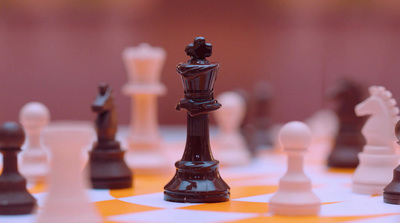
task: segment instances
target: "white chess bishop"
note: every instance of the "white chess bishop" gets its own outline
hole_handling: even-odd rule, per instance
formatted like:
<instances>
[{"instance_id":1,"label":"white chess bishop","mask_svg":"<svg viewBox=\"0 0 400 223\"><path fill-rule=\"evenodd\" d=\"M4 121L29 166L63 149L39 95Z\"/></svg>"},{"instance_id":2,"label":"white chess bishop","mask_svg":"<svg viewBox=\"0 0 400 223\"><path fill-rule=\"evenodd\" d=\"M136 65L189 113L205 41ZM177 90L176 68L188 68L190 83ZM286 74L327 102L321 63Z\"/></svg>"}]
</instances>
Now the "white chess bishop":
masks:
<instances>
[{"instance_id":1,"label":"white chess bishop","mask_svg":"<svg viewBox=\"0 0 400 223\"><path fill-rule=\"evenodd\" d=\"M363 147L363 151L358 156L360 162L354 173L353 178L352 190L356 193L375 195L383 194L383 188L392 181L393 171L399 163L399 156L396 151L398 147L396 143L397 139L394 132L395 126L399 118L399 109L396 101L392 96L391 92L380 86L371 86L369 89L370 97L359 104L355 107L355 112L357 116L363 116L370 115L362 129L362 133L366 141L366 145Z\"/></svg>"},{"instance_id":2,"label":"white chess bishop","mask_svg":"<svg viewBox=\"0 0 400 223\"><path fill-rule=\"evenodd\" d=\"M165 158L164 151L160 145L161 141L161 136L159 131L157 97L166 93L166 88L160 81L160 76L166 57L166 53L164 49L159 47L153 47L148 44L140 44L139 46L126 48L123 52L122 56L127 70L129 82L123 86L122 93L131 97L131 114L129 134L127 139L128 143L128 151L125 158L129 166L137 170L144 169L157 169L161 168L167 164Z\"/></svg>"},{"instance_id":3,"label":"white chess bishop","mask_svg":"<svg viewBox=\"0 0 400 223\"><path fill-rule=\"evenodd\" d=\"M240 131L240 125L244 117L246 109L246 104L243 98L238 93L232 92L224 92L216 98L222 105L222 107L214 113L219 129L219 133L214 141L216 144L213 151L216 159L220 161L221 165L233 166L234 165L244 165L250 163L251 159L251 155L249 150L247 147L246 142Z\"/></svg>"},{"instance_id":4,"label":"white chess bishop","mask_svg":"<svg viewBox=\"0 0 400 223\"><path fill-rule=\"evenodd\" d=\"M281 145L288 156L288 160L287 162L288 166L287 171L283 177L279 181L278 191L270 198L269 204L270 212L277 215L286 215L299 216L318 215L321 205L320 199L313 193L311 181L305 174L303 170L304 162L304 155L311 143L312 135L310 128L302 122L294 121L286 124L282 127L279 133L279 140Z\"/></svg>"},{"instance_id":5,"label":"white chess bishop","mask_svg":"<svg viewBox=\"0 0 400 223\"><path fill-rule=\"evenodd\" d=\"M42 149L41 137L42 129L49 123L50 119L50 115L49 111L46 106L41 103L37 102L30 102L23 106L23 107L20 111L19 118L20 122L24 129L26 136L26 141L22 148L24 150L21 154L21 161L19 165L21 173L27 178L28 182L34 183L37 182L43 182L48 174L48 158L46 152Z\"/></svg>"}]
</instances>

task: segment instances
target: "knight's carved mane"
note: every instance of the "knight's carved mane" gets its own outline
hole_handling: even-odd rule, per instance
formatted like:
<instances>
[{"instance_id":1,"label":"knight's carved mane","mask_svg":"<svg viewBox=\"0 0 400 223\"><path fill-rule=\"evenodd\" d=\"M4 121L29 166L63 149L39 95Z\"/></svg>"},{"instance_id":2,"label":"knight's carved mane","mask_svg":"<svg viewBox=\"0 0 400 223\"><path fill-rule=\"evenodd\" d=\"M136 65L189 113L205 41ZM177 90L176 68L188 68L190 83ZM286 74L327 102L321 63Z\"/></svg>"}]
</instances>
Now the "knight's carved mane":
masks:
<instances>
[{"instance_id":1,"label":"knight's carved mane","mask_svg":"<svg viewBox=\"0 0 400 223\"><path fill-rule=\"evenodd\" d=\"M397 107L397 103L395 99L393 98L392 93L382 86L372 86L369 88L369 92L371 96L375 96L382 99L388 110L394 123L398 123L396 122L399 121L400 117L399 116L399 108Z\"/></svg>"}]
</instances>

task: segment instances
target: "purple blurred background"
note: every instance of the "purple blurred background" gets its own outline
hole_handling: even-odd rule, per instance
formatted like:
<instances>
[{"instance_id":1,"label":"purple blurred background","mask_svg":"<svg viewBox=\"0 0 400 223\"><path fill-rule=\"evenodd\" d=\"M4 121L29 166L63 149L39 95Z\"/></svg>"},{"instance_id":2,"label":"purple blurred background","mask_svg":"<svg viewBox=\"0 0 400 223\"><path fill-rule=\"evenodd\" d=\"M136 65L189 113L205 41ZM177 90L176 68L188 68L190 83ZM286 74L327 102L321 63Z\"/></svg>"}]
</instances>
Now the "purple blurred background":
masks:
<instances>
[{"instance_id":1,"label":"purple blurred background","mask_svg":"<svg viewBox=\"0 0 400 223\"><path fill-rule=\"evenodd\" d=\"M272 119L276 122L304 119L319 109L329 105L325 97L325 91L341 77L348 77L361 82L366 93L369 85L385 85L400 100L399 76L400 70L400 1L396 0L333 0L321 1L317 0L289 1L274 0L264 1L241 1L115 0L111 1L101 0L43 0L39 1L1 0L0 8L0 121L17 120L20 108L29 101L40 101L49 107L53 120L66 119L77 119L94 120L95 116L89 108L97 93L97 83L104 81L109 82L114 89L120 124L128 124L130 99L121 94L121 87L128 81L121 55L123 48L144 42L165 48L167 52L167 59L162 74L162 81L168 89L168 94L159 98L159 118L161 124L184 124L187 115L174 111L175 105L183 95L182 85L175 68L178 63L188 59L184 51L185 46L197 36L203 36L213 44L213 55L210 60L222 63L215 89L216 95L224 91L240 88L250 91L258 80L268 80L275 88L273 106L271 110Z\"/></svg>"}]
</instances>

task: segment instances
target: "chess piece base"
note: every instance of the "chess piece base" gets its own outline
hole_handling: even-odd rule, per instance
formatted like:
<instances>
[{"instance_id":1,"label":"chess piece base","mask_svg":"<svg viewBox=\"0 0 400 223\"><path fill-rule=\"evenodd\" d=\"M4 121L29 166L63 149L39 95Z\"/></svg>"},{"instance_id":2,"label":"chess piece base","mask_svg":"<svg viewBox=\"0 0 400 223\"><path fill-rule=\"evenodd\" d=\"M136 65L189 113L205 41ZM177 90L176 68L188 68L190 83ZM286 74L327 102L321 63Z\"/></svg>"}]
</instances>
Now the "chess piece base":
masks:
<instances>
[{"instance_id":1,"label":"chess piece base","mask_svg":"<svg viewBox=\"0 0 400 223\"><path fill-rule=\"evenodd\" d=\"M385 203L392 204L400 205L400 194L390 193L384 192L383 195L383 199Z\"/></svg>"},{"instance_id":2,"label":"chess piece base","mask_svg":"<svg viewBox=\"0 0 400 223\"><path fill-rule=\"evenodd\" d=\"M5 181L0 183L0 215L17 215L28 214L32 213L36 205L36 199L27 191L25 187L26 183L25 179L19 176L14 177L7 177L7 180L4 176L0 181Z\"/></svg>"},{"instance_id":3,"label":"chess piece base","mask_svg":"<svg viewBox=\"0 0 400 223\"><path fill-rule=\"evenodd\" d=\"M0 215L18 215L31 214L36 206L35 202L32 202L24 204L19 204L3 206L0 205Z\"/></svg>"},{"instance_id":4,"label":"chess piece base","mask_svg":"<svg viewBox=\"0 0 400 223\"><path fill-rule=\"evenodd\" d=\"M352 188L352 190L354 193L372 195L382 195L383 191L383 188L387 185L381 184L382 185L376 184L367 184L357 183L353 183Z\"/></svg>"},{"instance_id":5,"label":"chess piece base","mask_svg":"<svg viewBox=\"0 0 400 223\"><path fill-rule=\"evenodd\" d=\"M89 153L89 161L88 165L91 184L94 189L117 189L128 188L132 187L132 173L127 165L124 160L124 154L125 152L119 149L119 145L120 144L116 143L116 149L105 150L97 149L101 147L96 147L91 151Z\"/></svg>"},{"instance_id":6,"label":"chess piece base","mask_svg":"<svg viewBox=\"0 0 400 223\"><path fill-rule=\"evenodd\" d=\"M398 164L399 160L399 156L396 154L388 154L382 155L376 154L372 154L361 152L359 155L360 164L355 171L353 177L353 184L352 188L353 192L363 194L376 195L380 195L383 193L383 189L391 182L392 178L393 169L395 169ZM369 146L364 147L364 151L370 151L372 147Z\"/></svg>"},{"instance_id":7,"label":"chess piece base","mask_svg":"<svg viewBox=\"0 0 400 223\"><path fill-rule=\"evenodd\" d=\"M164 200L168 201L186 203L211 203L228 201L230 196L230 188L219 175L218 168L219 161L215 160L211 161L179 161L175 163L177 170L174 177L164 188Z\"/></svg>"},{"instance_id":8,"label":"chess piece base","mask_svg":"<svg viewBox=\"0 0 400 223\"><path fill-rule=\"evenodd\" d=\"M299 205L279 204L269 204L269 208L270 212L276 215L295 216L314 216L319 214L321 205L319 203L317 204Z\"/></svg>"},{"instance_id":9,"label":"chess piece base","mask_svg":"<svg viewBox=\"0 0 400 223\"><path fill-rule=\"evenodd\" d=\"M331 153L328 158L328 165L329 167L342 168L355 168L358 166L359 162L358 157L359 149L349 146L343 146L341 147L335 148Z\"/></svg>"},{"instance_id":10,"label":"chess piece base","mask_svg":"<svg viewBox=\"0 0 400 223\"><path fill-rule=\"evenodd\" d=\"M132 178L117 178L119 179L103 180L91 179L91 182L92 188L97 189L119 189L128 188L132 187L132 182L133 184Z\"/></svg>"}]
</instances>

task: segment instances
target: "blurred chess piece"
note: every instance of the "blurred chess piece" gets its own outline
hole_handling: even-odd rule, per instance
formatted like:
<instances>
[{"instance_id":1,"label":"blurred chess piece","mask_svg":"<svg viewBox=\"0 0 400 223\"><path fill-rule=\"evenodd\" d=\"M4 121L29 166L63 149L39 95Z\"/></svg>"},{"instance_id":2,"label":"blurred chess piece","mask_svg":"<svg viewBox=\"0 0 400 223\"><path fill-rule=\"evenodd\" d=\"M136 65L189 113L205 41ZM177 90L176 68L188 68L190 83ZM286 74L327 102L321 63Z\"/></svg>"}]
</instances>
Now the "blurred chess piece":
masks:
<instances>
[{"instance_id":1,"label":"blurred chess piece","mask_svg":"<svg viewBox=\"0 0 400 223\"><path fill-rule=\"evenodd\" d=\"M217 97L217 101L224 105L218 110L214 113L218 126L219 130L219 134L216 138L216 147L214 150L214 155L223 165L227 165L231 166L236 165L244 165L250 163L251 159L251 155L249 150L247 147L245 139L242 135L240 131L240 125L244 116L246 109L246 104L243 98L238 93L232 92L224 92Z\"/></svg>"},{"instance_id":2,"label":"blurred chess piece","mask_svg":"<svg viewBox=\"0 0 400 223\"><path fill-rule=\"evenodd\" d=\"M281 215L292 215L296 216L303 215L316 215L320 212L321 203L320 199L313 193L311 181L305 174L303 169L304 163L304 155L311 143L312 135L311 131L307 125L301 122L295 121L286 124L282 127L279 133L279 140L284 151L287 153L288 157L287 165L288 165L287 171L283 177L279 181L278 191L272 196L269 202L270 211L274 214Z\"/></svg>"},{"instance_id":3,"label":"blurred chess piece","mask_svg":"<svg viewBox=\"0 0 400 223\"><path fill-rule=\"evenodd\" d=\"M362 99L362 95L360 87L355 83L349 80L344 79L337 83L328 93L330 98L334 100L337 104L336 114L339 120L338 134L337 134L330 154L327 161L329 167L346 168L356 168L359 162L358 157L358 153L361 152L364 142L364 140L361 134L361 128L365 119L356 116L354 112L354 108Z\"/></svg>"},{"instance_id":4,"label":"blurred chess piece","mask_svg":"<svg viewBox=\"0 0 400 223\"><path fill-rule=\"evenodd\" d=\"M384 201L385 203L394 204L400 205L400 165L393 170L393 178L391 182L384 188L384 194L383 192ZM395 133L398 140L396 144L400 144L400 121L398 121L395 127Z\"/></svg>"},{"instance_id":5,"label":"blurred chess piece","mask_svg":"<svg viewBox=\"0 0 400 223\"><path fill-rule=\"evenodd\" d=\"M129 135L127 139L128 141L128 152L126 158L129 166L137 170L147 170L163 168L166 164L164 151L160 145L161 141L161 136L159 131L157 97L166 93L166 88L160 81L160 76L166 57L166 53L164 49L159 47L153 47L147 44L140 44L139 46L126 48L123 52L123 60L127 70L129 82L123 86L122 93L131 97L131 115Z\"/></svg>"},{"instance_id":6,"label":"blurred chess piece","mask_svg":"<svg viewBox=\"0 0 400 223\"><path fill-rule=\"evenodd\" d=\"M87 146L92 140L93 136L93 129L74 125L60 125L47 128L43 131L43 142L49 149L52 159L48 183L49 183L48 193L42 207L43 207L37 218L37 223L72 223L98 223L102 222L99 214L89 199L87 192L88 183L87 171L82 174L81 165L81 154Z\"/></svg>"},{"instance_id":7,"label":"blurred chess piece","mask_svg":"<svg viewBox=\"0 0 400 223\"><path fill-rule=\"evenodd\" d=\"M362 129L362 133L366 140L363 150L359 155L360 163L354 172L352 188L353 192L357 193L373 195L381 195L385 186L392 180L393 169L399 164L399 156L396 151L397 147L396 143L397 139L393 130L399 118L399 109L395 100L392 96L391 92L380 86L371 86L369 89L370 97L357 105L355 109L357 116L369 116Z\"/></svg>"},{"instance_id":8,"label":"blurred chess piece","mask_svg":"<svg viewBox=\"0 0 400 223\"><path fill-rule=\"evenodd\" d=\"M255 84L254 89L254 95L255 105L254 118L253 118L250 130L253 133L249 133L251 138L251 146L253 151L260 152L260 150L271 149L273 148L274 141L271 134L270 129L272 124L270 117L270 111L271 103L273 95L273 89L269 82L262 81Z\"/></svg>"},{"instance_id":9,"label":"blurred chess piece","mask_svg":"<svg viewBox=\"0 0 400 223\"><path fill-rule=\"evenodd\" d=\"M50 120L50 115L49 111L46 106L41 103L37 102L30 102L23 106L24 107L20 110L19 119L24 129L26 137L26 141L23 147L23 151L21 154L21 160L20 165L21 173L27 178L28 182L43 182L48 175L48 171L49 165L47 156L46 152L42 149L41 137L42 129L47 126Z\"/></svg>"},{"instance_id":10,"label":"blurred chess piece","mask_svg":"<svg viewBox=\"0 0 400 223\"><path fill-rule=\"evenodd\" d=\"M0 126L0 152L3 158L3 165L0 177L0 215L18 215L29 214L33 212L37 205L36 200L26 189L26 179L18 172L18 158L17 154L21 151L21 147L25 139L25 135L21 126L14 122L6 122Z\"/></svg>"}]
</instances>

